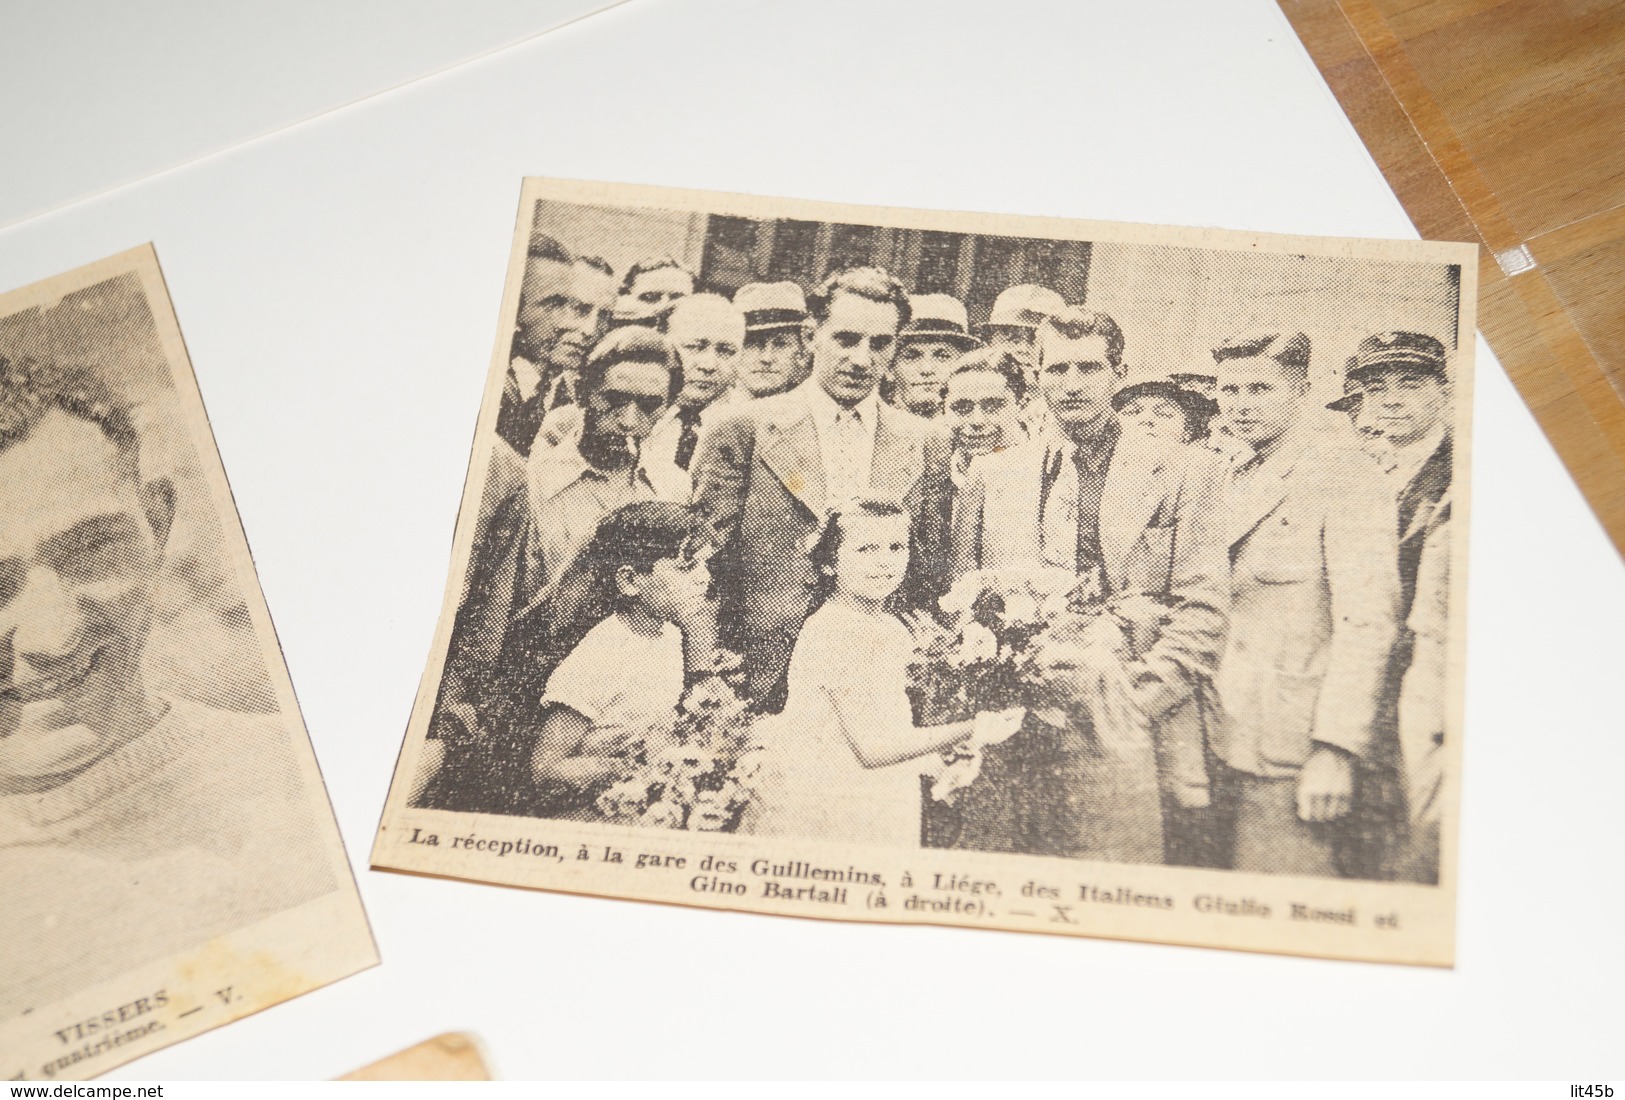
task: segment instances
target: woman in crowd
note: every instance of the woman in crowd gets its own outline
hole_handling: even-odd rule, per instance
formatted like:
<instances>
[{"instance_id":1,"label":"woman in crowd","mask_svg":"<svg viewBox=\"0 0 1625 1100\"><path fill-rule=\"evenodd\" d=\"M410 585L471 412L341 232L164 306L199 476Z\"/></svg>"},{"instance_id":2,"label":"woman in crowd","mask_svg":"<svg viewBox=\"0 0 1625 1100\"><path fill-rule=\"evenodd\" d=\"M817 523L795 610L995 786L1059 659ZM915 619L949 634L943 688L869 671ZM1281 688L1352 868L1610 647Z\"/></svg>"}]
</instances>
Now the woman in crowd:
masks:
<instances>
[{"instance_id":1,"label":"woman in crowd","mask_svg":"<svg viewBox=\"0 0 1625 1100\"><path fill-rule=\"evenodd\" d=\"M1113 395L1112 402L1123 428L1125 439L1149 439L1183 443L1191 443L1205 438L1208 433L1209 423L1217 412L1217 403L1195 390L1181 386L1166 376L1158 374L1131 374Z\"/></svg>"}]
</instances>

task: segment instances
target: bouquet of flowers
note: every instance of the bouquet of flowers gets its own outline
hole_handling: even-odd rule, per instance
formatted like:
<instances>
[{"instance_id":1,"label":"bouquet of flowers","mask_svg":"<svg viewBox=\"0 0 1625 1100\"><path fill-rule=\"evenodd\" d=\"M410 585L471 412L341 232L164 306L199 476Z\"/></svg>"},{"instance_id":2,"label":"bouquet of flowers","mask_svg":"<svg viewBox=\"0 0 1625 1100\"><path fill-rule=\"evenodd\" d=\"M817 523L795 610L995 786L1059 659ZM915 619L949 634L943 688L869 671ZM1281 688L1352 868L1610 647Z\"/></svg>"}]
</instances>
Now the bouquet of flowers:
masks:
<instances>
[{"instance_id":1,"label":"bouquet of flowers","mask_svg":"<svg viewBox=\"0 0 1625 1100\"><path fill-rule=\"evenodd\" d=\"M1063 569L977 571L962 578L940 602L941 619L921 615L914 618L915 650L909 669L909 694L919 724L930 725L974 719L976 715L1022 707L1047 715L1083 711L1088 717L1094 736L1110 751L1121 753L1148 737L1148 722L1133 701L1133 664L1157 639L1167 618L1168 601L1148 594L1125 593L1105 598L1096 574L1077 575ZM1008 726L984 721L970 740L943 753L945 766L933 785L932 797L947 803L980 775L983 750L1014 733Z\"/></svg>"},{"instance_id":2,"label":"bouquet of flowers","mask_svg":"<svg viewBox=\"0 0 1625 1100\"><path fill-rule=\"evenodd\" d=\"M645 740L640 750L628 757L628 771L599 795L596 808L612 823L647 827L701 831L734 831L746 806L755 798L755 783L761 769L762 749L753 743L751 714L721 667L697 680L683 696L671 731Z\"/></svg>"},{"instance_id":3,"label":"bouquet of flowers","mask_svg":"<svg viewBox=\"0 0 1625 1100\"><path fill-rule=\"evenodd\" d=\"M915 637L914 657L909 666L909 695L919 724L932 725L971 719L976 713L1026 705L1029 698L1027 661L1037 640L1057 617L1065 612L1080 579L1071 573L1055 568L1023 571L976 571L963 576L939 602L940 619L918 614L911 623Z\"/></svg>"}]
</instances>

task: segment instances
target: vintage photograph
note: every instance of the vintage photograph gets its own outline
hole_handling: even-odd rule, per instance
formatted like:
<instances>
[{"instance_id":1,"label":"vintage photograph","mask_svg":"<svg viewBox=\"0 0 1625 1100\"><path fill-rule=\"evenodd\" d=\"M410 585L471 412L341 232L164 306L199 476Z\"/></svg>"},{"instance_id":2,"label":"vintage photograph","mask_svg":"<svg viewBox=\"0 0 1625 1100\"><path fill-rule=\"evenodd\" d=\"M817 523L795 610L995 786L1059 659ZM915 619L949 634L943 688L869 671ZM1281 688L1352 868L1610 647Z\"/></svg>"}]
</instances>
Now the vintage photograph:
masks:
<instances>
[{"instance_id":1,"label":"vintage photograph","mask_svg":"<svg viewBox=\"0 0 1625 1100\"><path fill-rule=\"evenodd\" d=\"M145 247L0 298L0 883L0 1077L82 1077L372 965L374 948L154 257Z\"/></svg>"},{"instance_id":2,"label":"vintage photograph","mask_svg":"<svg viewBox=\"0 0 1625 1100\"><path fill-rule=\"evenodd\" d=\"M1469 245L1335 240L886 209L533 179L524 193L499 342L479 423L445 610L374 855L375 865L533 886L823 917L944 922L1448 965L1451 949L1475 251Z\"/></svg>"}]
</instances>

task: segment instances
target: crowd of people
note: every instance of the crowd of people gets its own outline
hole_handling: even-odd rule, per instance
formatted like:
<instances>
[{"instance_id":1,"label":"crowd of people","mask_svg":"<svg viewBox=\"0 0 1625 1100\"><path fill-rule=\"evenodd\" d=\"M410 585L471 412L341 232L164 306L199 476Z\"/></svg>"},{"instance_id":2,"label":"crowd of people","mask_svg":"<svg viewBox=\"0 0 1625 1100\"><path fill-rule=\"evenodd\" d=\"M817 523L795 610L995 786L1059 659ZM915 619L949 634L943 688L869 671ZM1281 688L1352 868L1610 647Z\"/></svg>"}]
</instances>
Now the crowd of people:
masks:
<instances>
[{"instance_id":1,"label":"crowd of people","mask_svg":"<svg viewBox=\"0 0 1625 1100\"><path fill-rule=\"evenodd\" d=\"M637 262L618 281L609 265L539 233L530 242L492 457L428 740L431 762L413 799L421 806L592 819L595 794L697 680L722 673L728 652L775 764L762 801L740 826L760 834L1424 882L1437 882L1450 553L1451 395L1449 353L1433 334L1372 332L1344 364L1342 395L1323 410L1310 394L1311 338L1289 329L1237 333L1202 362L1128 368L1131 337L1115 319L1034 284L1006 288L973 332L964 303L947 294L913 294L879 267L841 269L810 288L789 281L743 285L731 297L701 290L694 273L671 257ZM1156 636L1133 665L1133 700L1155 744L1151 833L1078 707L1083 670L1057 659L1039 673L1058 706L1002 711L943 726L917 725L903 688L912 629L969 570L1069 569L1105 593L1144 592L1167 607ZM921 804L920 771L939 751L969 742L986 747L987 767L952 810Z\"/></svg>"}]
</instances>

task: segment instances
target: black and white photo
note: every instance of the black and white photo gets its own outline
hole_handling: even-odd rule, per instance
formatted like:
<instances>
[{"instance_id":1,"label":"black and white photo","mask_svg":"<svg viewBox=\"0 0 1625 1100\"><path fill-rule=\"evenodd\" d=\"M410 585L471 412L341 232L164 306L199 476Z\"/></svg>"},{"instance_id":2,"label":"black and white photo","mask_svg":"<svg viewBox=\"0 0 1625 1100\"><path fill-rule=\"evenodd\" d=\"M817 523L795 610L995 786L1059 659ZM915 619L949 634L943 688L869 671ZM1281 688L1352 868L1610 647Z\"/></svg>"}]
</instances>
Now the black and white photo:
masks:
<instances>
[{"instance_id":1,"label":"black and white photo","mask_svg":"<svg viewBox=\"0 0 1625 1100\"><path fill-rule=\"evenodd\" d=\"M66 1079L96 1074L134 1055L370 965L372 944L252 571L152 253L144 248L0 298L0 883L0 1071ZM229 957L258 951L267 963L311 954L309 978L272 983ZM243 1006L194 1015L215 980L241 988Z\"/></svg>"},{"instance_id":2,"label":"black and white photo","mask_svg":"<svg viewBox=\"0 0 1625 1100\"><path fill-rule=\"evenodd\" d=\"M822 916L965 923L1432 962L1449 961L1455 762L1458 757L1466 411L1471 391L1472 251L1464 246L1299 238L863 208L534 180L526 188L503 332L480 424L444 619L374 856L379 865L541 886ZM445 837L461 819L543 858L491 859ZM1038 899L1062 898L1129 908L1060 929ZM1404 935L1383 936L1372 913L1396 897L1413 909ZM953 904L959 880L987 886L970 909ZM645 856L629 869L609 856L620 843ZM729 875L660 874L723 863Z\"/></svg>"}]
</instances>

